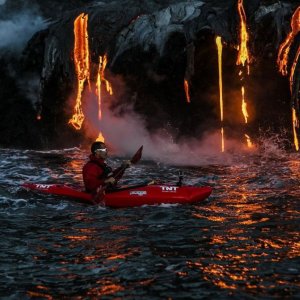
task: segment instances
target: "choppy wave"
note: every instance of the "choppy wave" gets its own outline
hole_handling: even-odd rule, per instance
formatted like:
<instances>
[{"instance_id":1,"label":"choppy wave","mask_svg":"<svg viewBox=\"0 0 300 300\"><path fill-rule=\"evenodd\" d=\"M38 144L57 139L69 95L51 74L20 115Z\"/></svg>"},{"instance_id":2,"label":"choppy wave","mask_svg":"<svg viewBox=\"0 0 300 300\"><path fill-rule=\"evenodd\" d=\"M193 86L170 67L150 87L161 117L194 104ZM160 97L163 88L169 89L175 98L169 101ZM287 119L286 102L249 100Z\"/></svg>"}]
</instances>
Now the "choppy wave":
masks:
<instances>
[{"instance_id":1,"label":"choppy wave","mask_svg":"<svg viewBox=\"0 0 300 300\"><path fill-rule=\"evenodd\" d=\"M21 189L20 185L25 181L47 183L65 183L82 187L81 168L89 153L78 148L48 151L0 149L0 203L1 227L0 278L0 297L4 299L28 299L32 298L47 299L72 298L81 299L94 298L113 299L117 298L140 299L203 299L296 299L300 294L299 279L300 270L299 209L300 187L300 157L298 153L289 153L273 145L265 146L254 152L233 153L226 163L219 164L215 161L186 166L175 166L144 159L126 172L123 183L138 183L154 179L162 182L177 183L179 170L184 172L184 184L198 186L209 185L213 187L213 194L209 199L196 205L166 205L121 209L90 206L59 197L35 194ZM112 158L108 161L114 166L119 166L122 158Z\"/></svg>"}]
</instances>

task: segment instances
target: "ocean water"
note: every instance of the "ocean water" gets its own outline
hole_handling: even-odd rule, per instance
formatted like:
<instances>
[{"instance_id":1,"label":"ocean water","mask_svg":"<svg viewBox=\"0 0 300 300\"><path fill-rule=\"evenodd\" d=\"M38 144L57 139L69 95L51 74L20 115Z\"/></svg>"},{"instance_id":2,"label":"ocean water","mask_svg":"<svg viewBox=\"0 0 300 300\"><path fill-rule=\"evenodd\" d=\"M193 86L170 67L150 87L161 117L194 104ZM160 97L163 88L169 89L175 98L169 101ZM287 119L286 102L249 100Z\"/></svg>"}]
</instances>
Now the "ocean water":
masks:
<instances>
[{"instance_id":1,"label":"ocean water","mask_svg":"<svg viewBox=\"0 0 300 300\"><path fill-rule=\"evenodd\" d=\"M206 201L192 205L165 205L118 209L83 204L61 197L28 192L20 187L23 182L50 183L63 183L82 186L81 169L88 155L86 151L76 148L54 151L27 151L0 149L0 226L1 230L0 249L0 299L300 299L300 240L299 236L300 180L300 154L281 151L233 155L229 163L216 163L194 166L174 166L143 159L127 171L122 183L139 183L153 179L172 184L177 182L179 170L184 172L184 184L199 186L210 185L214 191ZM110 163L116 167L121 162L121 158L111 158Z\"/></svg>"}]
</instances>

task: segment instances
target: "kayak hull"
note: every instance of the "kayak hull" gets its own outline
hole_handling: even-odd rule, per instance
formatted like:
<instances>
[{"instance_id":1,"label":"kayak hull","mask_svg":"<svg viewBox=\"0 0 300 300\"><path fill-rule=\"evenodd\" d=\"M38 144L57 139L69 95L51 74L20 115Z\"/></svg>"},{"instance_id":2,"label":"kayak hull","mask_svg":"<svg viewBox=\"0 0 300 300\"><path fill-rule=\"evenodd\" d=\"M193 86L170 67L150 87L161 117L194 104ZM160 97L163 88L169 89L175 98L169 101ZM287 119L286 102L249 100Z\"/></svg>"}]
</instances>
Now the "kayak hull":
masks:
<instances>
[{"instance_id":1,"label":"kayak hull","mask_svg":"<svg viewBox=\"0 0 300 300\"><path fill-rule=\"evenodd\" d=\"M132 207L146 205L175 204L188 204L200 202L210 196L212 189L211 187L201 187L181 186L181 187L169 185L146 185L144 186L135 186L124 188L122 188L107 192L102 200L101 204L110 207L117 208ZM95 204L94 200L94 196L88 193L81 191L77 188L65 185L57 184L40 184L26 183L22 185L25 189L48 194L70 197L84 203Z\"/></svg>"}]
</instances>

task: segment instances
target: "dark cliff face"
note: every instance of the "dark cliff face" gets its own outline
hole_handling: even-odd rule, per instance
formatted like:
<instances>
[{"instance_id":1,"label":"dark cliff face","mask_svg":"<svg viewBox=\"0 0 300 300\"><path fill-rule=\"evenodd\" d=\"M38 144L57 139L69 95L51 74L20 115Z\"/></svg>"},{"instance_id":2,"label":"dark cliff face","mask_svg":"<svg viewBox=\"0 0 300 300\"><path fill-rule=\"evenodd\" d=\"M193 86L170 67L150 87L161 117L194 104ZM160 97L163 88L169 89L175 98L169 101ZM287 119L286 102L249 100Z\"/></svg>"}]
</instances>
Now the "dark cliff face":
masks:
<instances>
[{"instance_id":1,"label":"dark cliff face","mask_svg":"<svg viewBox=\"0 0 300 300\"><path fill-rule=\"evenodd\" d=\"M62 3L57 1L40 1L36 0L33 7L45 17L52 20L45 29L36 33L23 51L21 56L16 57L11 51L2 52L8 65L1 73L1 82L6 86L0 97L5 109L5 115L22 115L16 125L11 118L6 118L4 122L0 121L0 145L4 146L45 147L62 147L75 145L84 139L84 132L75 130L67 123L73 113L69 100L76 89L76 77L72 55L74 45L73 22L78 15L83 12L89 15L88 23L91 64L96 65L100 55L108 54L107 72L112 83L117 85L121 77L123 91L116 91L116 96L110 105L112 110L122 113L127 105L133 108L145 121L149 132L168 127L177 138L181 136L201 137L202 133L219 128L218 69L217 51L215 41L217 35L223 38L223 72L225 125L228 134L235 136L246 130L254 137L261 128L271 128L275 131L291 127L290 101L297 101L297 96L291 99L288 80L279 74L276 64L278 47L288 32L291 15L299 3L295 1L244 1L250 35L249 49L252 57L250 76L243 80L247 93L248 107L251 117L247 125L243 125L240 109L240 97L241 81L238 74L241 69L236 66L239 20L235 1L145 1L66 1ZM29 80L33 77L41 79L33 99L24 92L24 86L20 85L20 76ZM0 16L6 15L19 7L26 7L26 2L8 1ZM187 103L183 80L188 78L191 102ZM297 95L300 77L298 64L295 74L296 81L293 93ZM299 35L295 40L290 58L290 65L294 58L296 49L299 44ZM26 138L16 141L15 136L26 127ZM40 114L42 120L36 120Z\"/></svg>"}]
</instances>

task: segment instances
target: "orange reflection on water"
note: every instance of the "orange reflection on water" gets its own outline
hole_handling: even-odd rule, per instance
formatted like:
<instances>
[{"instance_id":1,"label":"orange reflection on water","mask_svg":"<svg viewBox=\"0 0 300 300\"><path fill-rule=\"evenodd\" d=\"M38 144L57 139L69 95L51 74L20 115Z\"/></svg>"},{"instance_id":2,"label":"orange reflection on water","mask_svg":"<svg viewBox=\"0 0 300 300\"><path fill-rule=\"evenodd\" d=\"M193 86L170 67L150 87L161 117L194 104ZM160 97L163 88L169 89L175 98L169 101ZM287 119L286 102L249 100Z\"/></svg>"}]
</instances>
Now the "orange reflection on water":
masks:
<instances>
[{"instance_id":1,"label":"orange reflection on water","mask_svg":"<svg viewBox=\"0 0 300 300\"><path fill-rule=\"evenodd\" d=\"M209 216L202 214L197 213L193 213L193 217L201 219L205 219L216 222L222 222L226 221L226 218L218 216L213 216L209 215Z\"/></svg>"},{"instance_id":2,"label":"orange reflection on water","mask_svg":"<svg viewBox=\"0 0 300 300\"><path fill-rule=\"evenodd\" d=\"M81 173L82 171L83 162L81 160L73 159L71 161L67 161L69 162L65 166L73 171L73 173L78 174L76 173Z\"/></svg>"},{"instance_id":3,"label":"orange reflection on water","mask_svg":"<svg viewBox=\"0 0 300 300\"><path fill-rule=\"evenodd\" d=\"M64 236L64 237L73 241L81 241L88 240L91 238L88 236L84 236L84 235L82 236Z\"/></svg>"},{"instance_id":4,"label":"orange reflection on water","mask_svg":"<svg viewBox=\"0 0 300 300\"><path fill-rule=\"evenodd\" d=\"M95 228L77 228L75 234L71 235L65 235L64 238L68 239L74 242L82 241L91 240L94 238L96 232L97 232ZM84 216L78 215L74 218L80 220L82 220L81 221L85 219Z\"/></svg>"},{"instance_id":5,"label":"orange reflection on water","mask_svg":"<svg viewBox=\"0 0 300 300\"><path fill-rule=\"evenodd\" d=\"M94 295L101 296L113 294L124 290L126 289L121 285L116 283L109 279L102 279L95 282L100 286L90 289L87 294L89 296L96 296Z\"/></svg>"},{"instance_id":6,"label":"orange reflection on water","mask_svg":"<svg viewBox=\"0 0 300 300\"><path fill-rule=\"evenodd\" d=\"M27 291L27 295L30 297L38 298L38 297L43 299L47 299L51 300L54 299L52 296L42 293L31 291Z\"/></svg>"},{"instance_id":7,"label":"orange reflection on water","mask_svg":"<svg viewBox=\"0 0 300 300\"><path fill-rule=\"evenodd\" d=\"M245 225L250 225L263 222L266 221L270 220L268 219L270 218L261 218L263 219L255 220L249 220L249 219L245 221L240 222L240 224Z\"/></svg>"},{"instance_id":8,"label":"orange reflection on water","mask_svg":"<svg viewBox=\"0 0 300 300\"><path fill-rule=\"evenodd\" d=\"M129 226L119 225L112 225L114 226L110 226L110 231L120 231L129 229Z\"/></svg>"},{"instance_id":9,"label":"orange reflection on water","mask_svg":"<svg viewBox=\"0 0 300 300\"><path fill-rule=\"evenodd\" d=\"M272 202L263 195L269 195L273 186L263 185L258 187L252 184L252 180L244 180L237 176L231 186L235 186L234 190L228 190L227 198L217 199L208 206L199 208L193 215L194 218L212 221L212 233L204 232L209 241L206 245L208 251L194 261L187 262L187 266L193 270L198 269L201 276L205 280L222 289L234 290L263 291L269 291L271 286L277 289L282 289L291 284L290 279L286 279L270 273L269 277L262 276L270 264L281 262L287 259L297 259L300 255L300 242L295 231L287 229L285 224L280 225L277 219L274 226L273 209L280 209L278 202ZM295 160L290 166L293 179L299 180L300 174L300 162ZM294 218L297 214L294 209L286 206L283 213ZM250 174L255 178L255 172ZM227 185L226 181L223 186ZM286 276L294 276L289 274Z\"/></svg>"}]
</instances>

